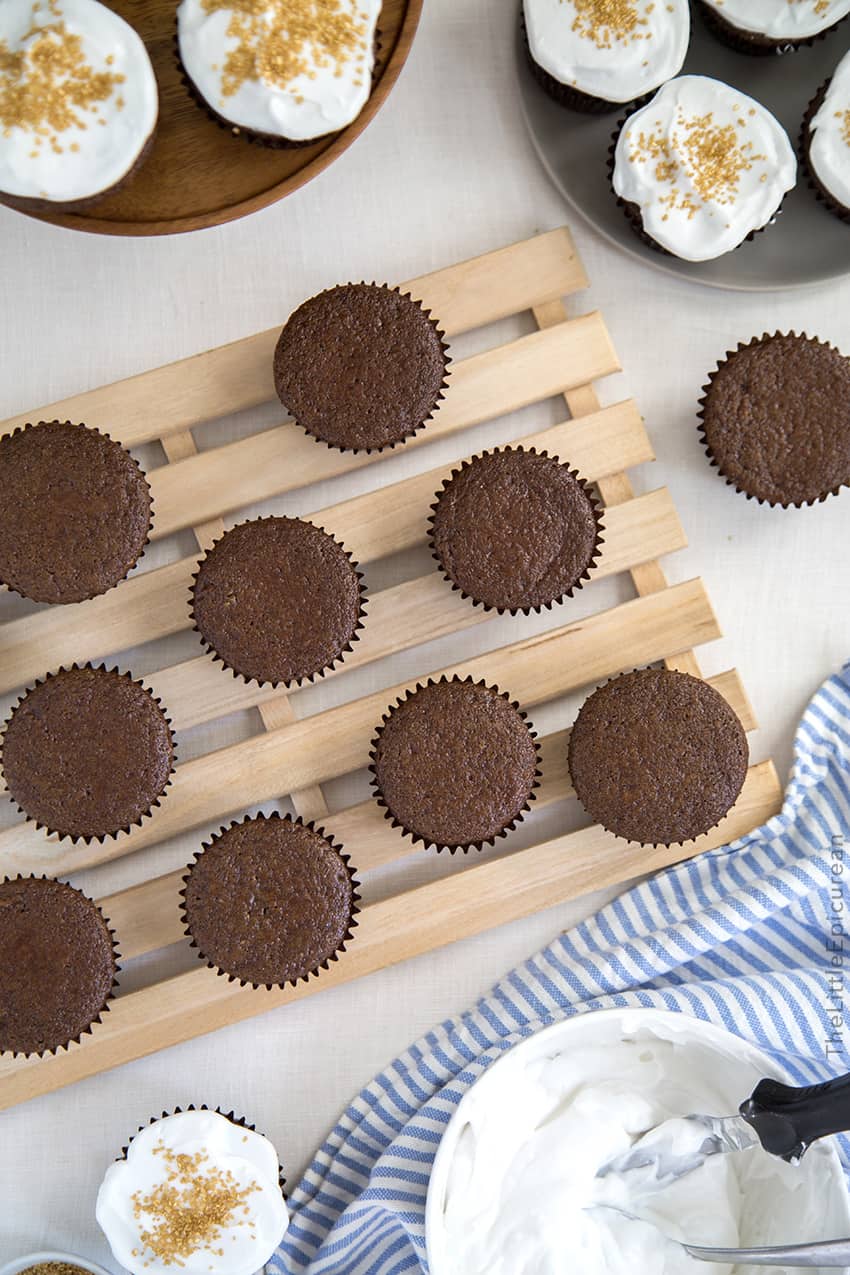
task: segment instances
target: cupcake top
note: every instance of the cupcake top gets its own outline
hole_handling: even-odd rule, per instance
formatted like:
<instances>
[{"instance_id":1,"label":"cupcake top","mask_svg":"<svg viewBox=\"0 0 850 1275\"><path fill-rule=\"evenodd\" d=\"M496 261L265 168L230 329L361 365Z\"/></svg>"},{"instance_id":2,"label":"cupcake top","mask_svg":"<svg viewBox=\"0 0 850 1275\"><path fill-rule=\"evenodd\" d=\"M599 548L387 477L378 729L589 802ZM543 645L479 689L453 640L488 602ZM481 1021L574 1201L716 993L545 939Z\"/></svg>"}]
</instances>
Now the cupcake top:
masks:
<instances>
[{"instance_id":1,"label":"cupcake top","mask_svg":"<svg viewBox=\"0 0 850 1275\"><path fill-rule=\"evenodd\" d=\"M280 1188L278 1156L267 1138L215 1111L191 1110L157 1119L133 1137L124 1157L108 1167L97 1196L96 1217L118 1263L133 1275L172 1275L176 1269L190 1275L253 1275L269 1260L288 1228L288 1211Z\"/></svg>"},{"instance_id":2,"label":"cupcake top","mask_svg":"<svg viewBox=\"0 0 850 1275\"><path fill-rule=\"evenodd\" d=\"M178 8L178 33L181 62L192 83L214 112L231 123L259 134L299 141L315 139L345 127L359 115L371 92L376 26L382 0L182 0Z\"/></svg>"},{"instance_id":3,"label":"cupcake top","mask_svg":"<svg viewBox=\"0 0 850 1275\"><path fill-rule=\"evenodd\" d=\"M51 1052L79 1039L101 1015L111 996L117 967L112 935L98 906L71 886L51 879L17 877L0 883L0 1050L26 1054Z\"/></svg>"},{"instance_id":4,"label":"cupcake top","mask_svg":"<svg viewBox=\"0 0 850 1275\"><path fill-rule=\"evenodd\" d=\"M452 475L438 495L432 518L431 537L435 555L449 580L466 595L490 608L513 611L539 609L565 597L585 578L598 551L599 525L595 503L588 488L569 467L544 453L509 447L473 458Z\"/></svg>"},{"instance_id":5,"label":"cupcake top","mask_svg":"<svg viewBox=\"0 0 850 1275\"><path fill-rule=\"evenodd\" d=\"M432 414L445 386L447 356L440 329L420 304L389 286L362 283L337 286L306 301L291 315L278 340L274 357L274 378L278 397L300 426L316 438L343 450L378 450L396 445L417 431Z\"/></svg>"},{"instance_id":6,"label":"cupcake top","mask_svg":"<svg viewBox=\"0 0 850 1275\"><path fill-rule=\"evenodd\" d=\"M757 338L727 356L710 378L701 407L703 438L711 460L732 485L748 495L771 504L792 505L812 504L850 482L850 361L830 345L802 335L777 333Z\"/></svg>"},{"instance_id":7,"label":"cupcake top","mask_svg":"<svg viewBox=\"0 0 850 1275\"><path fill-rule=\"evenodd\" d=\"M65 203L91 198L117 184L134 166L155 128L158 111L158 87L146 48L135 30L108 7L94 0L2 0L0 7L0 192L17 197Z\"/></svg>"},{"instance_id":8,"label":"cupcake top","mask_svg":"<svg viewBox=\"0 0 850 1275\"><path fill-rule=\"evenodd\" d=\"M559 82L609 102L626 103L649 92L679 73L687 51L690 34L689 0L610 0L524 0L524 14L530 51L535 61Z\"/></svg>"},{"instance_id":9,"label":"cupcake top","mask_svg":"<svg viewBox=\"0 0 850 1275\"><path fill-rule=\"evenodd\" d=\"M26 693L10 715L2 739L2 770L10 796L30 819L49 831L78 840L103 839L140 822L157 802L171 779L174 753L170 726L157 700L144 686L116 670L87 666L70 668L49 675Z\"/></svg>"},{"instance_id":10,"label":"cupcake top","mask_svg":"<svg viewBox=\"0 0 850 1275\"><path fill-rule=\"evenodd\" d=\"M26 427L0 438L0 580L24 596L39 602L68 603L90 598L107 591L127 575L143 551L151 526L151 495L141 467L125 449L104 434L81 425L55 421Z\"/></svg>"},{"instance_id":11,"label":"cupcake top","mask_svg":"<svg viewBox=\"0 0 850 1275\"><path fill-rule=\"evenodd\" d=\"M293 984L315 973L343 948L352 928L356 897L354 877L340 848L312 826L290 816L258 816L230 826L205 846L189 869L185 881L183 912L189 936L209 964L233 978L258 986Z\"/></svg>"},{"instance_id":12,"label":"cupcake top","mask_svg":"<svg viewBox=\"0 0 850 1275\"><path fill-rule=\"evenodd\" d=\"M456 677L420 685L386 714L373 746L371 767L378 798L395 825L421 842L452 850L479 847L512 828L533 798L538 760L535 738L518 706L495 688Z\"/></svg>"},{"instance_id":13,"label":"cupcake top","mask_svg":"<svg viewBox=\"0 0 850 1275\"><path fill-rule=\"evenodd\" d=\"M702 0L730 24L743 31L777 40L797 40L819 34L850 13L850 0Z\"/></svg>"},{"instance_id":14,"label":"cupcake top","mask_svg":"<svg viewBox=\"0 0 850 1275\"><path fill-rule=\"evenodd\" d=\"M701 261L716 258L741 244L750 233L767 225L796 181L796 158L786 131L766 108L737 89L708 77L687 75L664 84L651 102L630 116L622 127L615 147L613 185L617 196L639 208L644 230L665 249L684 260Z\"/></svg>"},{"instance_id":15,"label":"cupcake top","mask_svg":"<svg viewBox=\"0 0 850 1275\"><path fill-rule=\"evenodd\" d=\"M360 577L343 546L323 530L306 521L287 517L269 517L239 524L224 534L201 562L192 592L193 619L206 647L234 672L247 679L275 685L309 679L333 665L357 638L362 608Z\"/></svg>"},{"instance_id":16,"label":"cupcake top","mask_svg":"<svg viewBox=\"0 0 850 1275\"><path fill-rule=\"evenodd\" d=\"M569 747L570 774L579 800L594 820L616 835L645 844L679 845L703 834L718 824L736 802L746 776L748 757L747 737L737 716L722 696L706 683L687 674L660 669L647 669L620 675L593 693L583 704L571 732Z\"/></svg>"},{"instance_id":17,"label":"cupcake top","mask_svg":"<svg viewBox=\"0 0 850 1275\"><path fill-rule=\"evenodd\" d=\"M850 209L850 52L838 64L825 90L822 102L811 120L808 137L808 157L817 178L837 203Z\"/></svg>"}]
</instances>

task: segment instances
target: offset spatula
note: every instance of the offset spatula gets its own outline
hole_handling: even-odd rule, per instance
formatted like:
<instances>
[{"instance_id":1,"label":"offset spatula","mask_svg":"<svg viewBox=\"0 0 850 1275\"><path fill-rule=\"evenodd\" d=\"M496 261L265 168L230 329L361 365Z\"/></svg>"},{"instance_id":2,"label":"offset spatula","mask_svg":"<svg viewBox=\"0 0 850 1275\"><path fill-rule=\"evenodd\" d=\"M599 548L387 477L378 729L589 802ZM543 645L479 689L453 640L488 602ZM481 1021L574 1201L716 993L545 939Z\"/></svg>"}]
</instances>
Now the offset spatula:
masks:
<instances>
[{"instance_id":1,"label":"offset spatula","mask_svg":"<svg viewBox=\"0 0 850 1275\"><path fill-rule=\"evenodd\" d=\"M677 1152L675 1132L681 1129L681 1119L667 1121L643 1134L627 1152L605 1163L598 1171L597 1178L644 1169L644 1181L660 1188L699 1168L709 1156L721 1153L742 1151L759 1144L771 1154L791 1162L798 1162L812 1142L831 1134L850 1130L850 1073L820 1084L796 1088L771 1079L761 1080L750 1097L740 1104L738 1115L719 1117L693 1114L682 1118L705 1135L695 1151Z\"/></svg>"}]
</instances>

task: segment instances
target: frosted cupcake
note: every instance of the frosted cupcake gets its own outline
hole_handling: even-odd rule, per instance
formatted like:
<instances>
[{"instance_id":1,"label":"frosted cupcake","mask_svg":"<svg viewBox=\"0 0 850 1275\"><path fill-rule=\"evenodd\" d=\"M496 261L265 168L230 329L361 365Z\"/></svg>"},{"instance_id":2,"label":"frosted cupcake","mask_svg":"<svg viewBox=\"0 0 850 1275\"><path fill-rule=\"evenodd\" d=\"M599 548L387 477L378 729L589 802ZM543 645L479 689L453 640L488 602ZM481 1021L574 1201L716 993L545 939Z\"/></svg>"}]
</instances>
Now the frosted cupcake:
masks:
<instances>
[{"instance_id":1,"label":"frosted cupcake","mask_svg":"<svg viewBox=\"0 0 850 1275\"><path fill-rule=\"evenodd\" d=\"M707 261L728 253L771 222L796 180L796 156L785 130L765 107L729 85L703 76L682 76L663 86L650 103L631 115L620 129L613 152L612 186L637 231L654 246L687 261Z\"/></svg>"},{"instance_id":2,"label":"frosted cupcake","mask_svg":"<svg viewBox=\"0 0 850 1275\"><path fill-rule=\"evenodd\" d=\"M0 200L25 209L76 208L96 202L128 179L145 158L151 144L158 117L158 89L151 63L141 38L121 17L96 0L2 0L0 7Z\"/></svg>"},{"instance_id":3,"label":"frosted cupcake","mask_svg":"<svg viewBox=\"0 0 850 1275\"><path fill-rule=\"evenodd\" d=\"M375 53L376 27L382 0L182 0L177 10L179 56L190 86L215 119L236 132L271 146L306 145L351 124L358 117L370 96Z\"/></svg>"},{"instance_id":4,"label":"frosted cupcake","mask_svg":"<svg viewBox=\"0 0 850 1275\"><path fill-rule=\"evenodd\" d=\"M850 221L850 54L848 52L837 66L831 78L819 91L810 105L803 127L802 148L810 179L822 201L841 219Z\"/></svg>"},{"instance_id":5,"label":"frosted cupcake","mask_svg":"<svg viewBox=\"0 0 850 1275\"><path fill-rule=\"evenodd\" d=\"M742 52L767 55L791 51L811 42L815 38L828 32L850 13L850 0L700 0L701 7L710 27L725 43Z\"/></svg>"},{"instance_id":6,"label":"frosted cupcake","mask_svg":"<svg viewBox=\"0 0 850 1275\"><path fill-rule=\"evenodd\" d=\"M524 0L524 28L532 69L539 82L556 101L579 110L597 113L635 101L680 72L691 36L688 0L586 0Z\"/></svg>"}]
</instances>

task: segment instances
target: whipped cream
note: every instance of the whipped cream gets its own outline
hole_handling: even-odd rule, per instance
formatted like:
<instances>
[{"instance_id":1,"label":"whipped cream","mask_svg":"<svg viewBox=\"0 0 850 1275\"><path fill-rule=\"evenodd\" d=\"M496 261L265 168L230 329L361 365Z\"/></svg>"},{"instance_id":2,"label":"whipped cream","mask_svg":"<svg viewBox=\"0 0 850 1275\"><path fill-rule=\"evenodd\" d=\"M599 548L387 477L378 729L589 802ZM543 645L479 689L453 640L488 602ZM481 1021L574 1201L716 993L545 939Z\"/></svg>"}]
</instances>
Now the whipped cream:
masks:
<instances>
[{"instance_id":1,"label":"whipped cream","mask_svg":"<svg viewBox=\"0 0 850 1275\"><path fill-rule=\"evenodd\" d=\"M158 114L158 86L145 46L133 28L109 8L93 0L0 0L0 49L6 56L0 70L0 192L21 198L70 203L100 195L122 180L136 163L155 128Z\"/></svg>"},{"instance_id":2,"label":"whipped cream","mask_svg":"<svg viewBox=\"0 0 850 1275\"><path fill-rule=\"evenodd\" d=\"M177 11L180 54L184 69L200 94L216 114L236 126L293 141L309 141L348 126L361 112L371 92L376 26L382 0L312 0L317 19L336 24L336 40L299 39L287 33L288 0L269 0L261 14L246 11L239 0L223 4L218 0L182 0ZM253 72L245 75L244 62L252 62Z\"/></svg>"},{"instance_id":3,"label":"whipped cream","mask_svg":"<svg viewBox=\"0 0 850 1275\"><path fill-rule=\"evenodd\" d=\"M615 149L613 187L619 197L639 206L645 231L660 245L683 260L700 261L716 258L740 245L751 232L767 225L796 181L797 161L786 131L765 107L737 89L711 78L691 75L672 80L662 87L650 103L630 116L621 130Z\"/></svg>"},{"instance_id":4,"label":"whipped cream","mask_svg":"<svg viewBox=\"0 0 850 1275\"><path fill-rule=\"evenodd\" d=\"M793 1167L756 1148L740 1154L710 1156L700 1168L661 1191L653 1192L640 1172L596 1178L597 1170L610 1158L627 1150L637 1135L668 1119L677 1150L691 1149L695 1134L679 1117L692 1112L722 1115L734 1112L765 1072L765 1061L746 1044L711 1026L670 1012L610 1010L587 1014L541 1033L497 1061L462 1099L438 1154L428 1198L427 1237L431 1275L544 1275L579 1271L584 1275L632 1275L643 1270L659 1275L695 1275L706 1268L665 1239L722 1246L798 1242L847 1233L848 1202L840 1164L833 1148L817 1143L798 1166ZM731 1275L731 1267L717 1265L717 1275ZM630 1220L611 1209L610 1205L635 1215Z\"/></svg>"},{"instance_id":5,"label":"whipped cream","mask_svg":"<svg viewBox=\"0 0 850 1275\"><path fill-rule=\"evenodd\" d=\"M801 40L824 31L850 13L850 0L702 0L731 25L743 31L766 36L775 40Z\"/></svg>"},{"instance_id":6,"label":"whipped cream","mask_svg":"<svg viewBox=\"0 0 850 1275\"><path fill-rule=\"evenodd\" d=\"M810 124L809 161L819 181L838 203L850 208L850 52L838 64L829 83L823 102Z\"/></svg>"},{"instance_id":7,"label":"whipped cream","mask_svg":"<svg viewBox=\"0 0 850 1275\"><path fill-rule=\"evenodd\" d=\"M177 1270L192 1275L252 1275L268 1261L288 1228L288 1214L279 1183L279 1165L276 1151L267 1139L213 1111L188 1111L160 1119L137 1134L128 1147L127 1157L109 1166L98 1194L95 1214L118 1263L134 1275L173 1275ZM211 1199L220 1223L211 1229L200 1224L203 1234L187 1241L187 1219L193 1219L193 1203L210 1211Z\"/></svg>"},{"instance_id":8,"label":"whipped cream","mask_svg":"<svg viewBox=\"0 0 850 1275\"><path fill-rule=\"evenodd\" d=\"M611 102L625 103L651 91L680 71L687 51L690 34L689 0L632 0L625 6L620 24L615 26L602 5L580 0L524 0L524 12L530 50L535 61L556 80L589 95Z\"/></svg>"}]
</instances>

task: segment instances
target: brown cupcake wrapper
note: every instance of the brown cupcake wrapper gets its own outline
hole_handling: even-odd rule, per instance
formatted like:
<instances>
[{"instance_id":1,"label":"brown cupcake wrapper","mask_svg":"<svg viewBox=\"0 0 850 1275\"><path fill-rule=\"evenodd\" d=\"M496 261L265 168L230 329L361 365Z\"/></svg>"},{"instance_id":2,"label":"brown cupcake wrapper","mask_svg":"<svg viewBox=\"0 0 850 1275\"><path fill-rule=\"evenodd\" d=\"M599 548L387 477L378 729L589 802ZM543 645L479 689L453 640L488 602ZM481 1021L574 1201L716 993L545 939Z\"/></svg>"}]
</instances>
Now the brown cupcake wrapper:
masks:
<instances>
[{"instance_id":1,"label":"brown cupcake wrapper","mask_svg":"<svg viewBox=\"0 0 850 1275\"><path fill-rule=\"evenodd\" d=\"M122 833L129 833L133 827L141 827L144 820L152 817L155 809L160 807L172 784L176 767L177 745L173 723L162 701L141 681L128 672L121 672L116 666L108 667L104 661L96 665L91 662L75 663L64 665L36 680L24 690L13 707L3 726L0 736L0 774L4 774L3 765L3 747L5 740L5 732L14 714L25 700L30 692L62 673L80 669L99 670L117 674L143 689L160 709L168 727L171 740L172 755L169 776L159 795L137 819L112 832L96 834L73 834L51 827L32 816L20 806L9 790L7 794L11 803L22 816L38 830L44 830L47 837L56 836L61 840L70 840L74 845L81 841L88 845L94 842L102 844L115 839Z\"/></svg>"},{"instance_id":2,"label":"brown cupcake wrapper","mask_svg":"<svg viewBox=\"0 0 850 1275\"><path fill-rule=\"evenodd\" d=\"M518 445L507 445L486 450L460 463L444 481L441 487L435 495L428 521L428 546L440 569L440 573L453 590L487 612L494 611L498 614L538 614L566 600L583 587L583 582L590 579L601 554L601 547L604 542L604 509L590 483L582 477L578 471L556 457L551 457L546 450ZM503 452L517 452L534 455L553 460L567 469L569 474L580 486L590 502L596 527L594 546L587 566L570 588L547 602L531 606L515 607L498 606L481 600L464 590L449 574L436 547L434 536L436 515L442 497L457 476L473 465L477 460Z\"/></svg>"},{"instance_id":3,"label":"brown cupcake wrapper","mask_svg":"<svg viewBox=\"0 0 850 1275\"><path fill-rule=\"evenodd\" d=\"M43 424L83 425L86 429L98 434L121 447L136 467L144 482L149 495L149 517L147 535L136 557L123 577L98 594L90 594L87 599L103 596L126 580L141 560L150 542L156 514L152 491L146 473L131 452L104 430L79 422L52 420L54 421L33 421L17 426L9 432L8 437L13 437ZM13 585L5 581L1 581L10 592L33 601ZM47 605L55 606L72 605L74 604L58 602Z\"/></svg>"},{"instance_id":4,"label":"brown cupcake wrapper","mask_svg":"<svg viewBox=\"0 0 850 1275\"><path fill-rule=\"evenodd\" d=\"M345 656L353 650L353 643L360 641L360 634L365 626L369 598L363 582L364 578L358 564L342 542L316 523L310 523L326 534L344 553L355 573L358 583L359 600L358 617L355 628L348 642L330 662L314 672L285 680L252 677L243 673L227 661L206 638L197 625L194 609L194 595L202 563L229 532L225 532L199 557L197 570L193 573L189 604L193 631L197 633L204 650L235 678L249 684L254 684L265 687L292 689L313 683L344 662ZM246 519L235 526L240 526L247 522L258 522L269 521L275 515L266 515L251 519Z\"/></svg>"},{"instance_id":5,"label":"brown cupcake wrapper","mask_svg":"<svg viewBox=\"0 0 850 1275\"><path fill-rule=\"evenodd\" d=\"M836 351L840 353L837 348L829 342L808 336L805 332L798 334L792 330L786 333L778 331L755 336L746 342L739 342L735 350L727 350L725 356L708 375L708 381L702 388L702 396L699 400L697 416L699 420L698 435L708 457L710 465L715 468L729 486L746 497L774 508L801 508L823 502L831 495L838 495L845 486L850 487L850 479L845 483L841 483L812 499L801 501L779 501L757 496L747 491L732 478L727 475L714 455L709 442L705 428L705 411L708 395L718 372L731 357L743 350L769 339L782 336L799 337Z\"/></svg>"},{"instance_id":6,"label":"brown cupcake wrapper","mask_svg":"<svg viewBox=\"0 0 850 1275\"><path fill-rule=\"evenodd\" d=\"M810 47L833 32L845 19L841 18L828 27L812 36L804 37L797 40L781 40L757 33L749 33L737 27L702 0L699 0L698 9L708 29L720 41L737 52L752 56L761 56L774 57L792 53L802 48Z\"/></svg>"},{"instance_id":7,"label":"brown cupcake wrapper","mask_svg":"<svg viewBox=\"0 0 850 1275\"><path fill-rule=\"evenodd\" d=\"M803 118L799 138L798 153L802 168L806 176L807 184L821 204L831 213L844 222L850 224L850 209L836 200L819 179L811 159L810 148L812 137L811 125L824 100L832 78L828 77L819 88L809 104Z\"/></svg>"},{"instance_id":8,"label":"brown cupcake wrapper","mask_svg":"<svg viewBox=\"0 0 850 1275\"><path fill-rule=\"evenodd\" d=\"M443 674L438 677L428 677L423 681L417 681L414 687L407 689L385 712L372 740L368 770L370 774L374 801L384 812L384 818L411 840L415 846L420 844L427 849L434 848L439 853L446 849L452 856L459 851L465 854L472 850L482 851L485 846L494 846L497 839L503 839L520 824L536 799L542 776L542 758L537 733L529 724L527 712L507 693L481 679L476 680L470 675L463 677L457 674L449 675ZM381 794L377 778L377 749L383 730L396 708L429 686L449 682L467 683L484 687L509 703L517 712L526 725L534 746L536 757L536 764L533 783L525 802L515 816L496 833L489 837L462 844L450 845L433 841L406 827L393 813Z\"/></svg>"},{"instance_id":9,"label":"brown cupcake wrapper","mask_svg":"<svg viewBox=\"0 0 850 1275\"><path fill-rule=\"evenodd\" d=\"M278 150L301 150L329 141L344 132L346 128L351 127L355 120L341 129L312 138L299 140L253 130L234 123L216 111L196 86L186 70L181 56L178 30L176 27L174 38L174 51L181 83L195 103L214 124L233 137L267 149ZM376 28L374 44L374 57L370 95L374 91L383 69L378 65L383 48L381 32Z\"/></svg>"},{"instance_id":10,"label":"brown cupcake wrapper","mask_svg":"<svg viewBox=\"0 0 850 1275\"><path fill-rule=\"evenodd\" d=\"M126 1145L122 1147L120 1156L116 1157L118 1161L127 1159L130 1146L137 1136L151 1126L171 1116L197 1111L209 1111L219 1115L238 1127L254 1133L258 1132L256 1125L243 1116L237 1116L234 1110L224 1111L220 1106L210 1107L205 1103L197 1105L193 1103L184 1108L179 1106L169 1111L163 1110L160 1115L150 1117L146 1124L140 1125L134 1134L130 1136ZM278 1159L279 1183L284 1200L287 1199L285 1188L286 1184L283 1167Z\"/></svg>"},{"instance_id":11,"label":"brown cupcake wrapper","mask_svg":"<svg viewBox=\"0 0 850 1275\"><path fill-rule=\"evenodd\" d=\"M94 906L100 914L111 940L113 963L113 976L111 986L102 1007L85 1028L65 1042L41 1051L20 1051L12 1049L5 1050L0 1047L0 1057L6 1056L14 1058L47 1057L69 1049L72 1044L81 1044L83 1036L92 1035L95 1027L103 1022L104 1015L108 1013L112 1002L115 998L115 990L119 985L118 974L120 970L120 952L115 931L98 903L76 887L71 886L69 882L60 882ZM46 874L27 873L19 873L0 879L0 885L5 881L30 879L45 880L55 880Z\"/></svg>"},{"instance_id":12,"label":"brown cupcake wrapper","mask_svg":"<svg viewBox=\"0 0 850 1275\"><path fill-rule=\"evenodd\" d=\"M373 280L370 284L361 279L360 286L380 287L395 293L416 305L428 320L439 340L444 358L444 366L443 377L432 407L428 414L402 437L379 447L365 447L342 446L320 437L303 424L293 414L292 422L313 440L322 444L333 451L351 454L373 455L388 453L405 444L425 427L433 418L441 402L445 399L451 373L451 360L445 334L431 310L426 310L421 301L417 300L408 292L402 292L397 285L379 284ZM359 286L349 281L345 286ZM282 404L288 412L287 404Z\"/></svg>"},{"instance_id":13,"label":"brown cupcake wrapper","mask_svg":"<svg viewBox=\"0 0 850 1275\"><path fill-rule=\"evenodd\" d=\"M605 831L621 840L625 844L635 844L648 848L684 846L716 829L733 808L740 796L741 788L733 803L719 819L707 828L694 835L681 840L665 841L650 841L644 842L625 837L592 814L583 803L576 791L576 798L588 815L598 823ZM598 685L585 698L582 705L597 691L612 683L617 681L619 677L644 670L654 665L646 665L622 670ZM569 778L574 787L572 776L572 730L571 728L567 748L567 762ZM681 676L688 677L695 681L706 681L682 671Z\"/></svg>"},{"instance_id":14,"label":"brown cupcake wrapper","mask_svg":"<svg viewBox=\"0 0 850 1275\"><path fill-rule=\"evenodd\" d=\"M587 115L600 115L623 109L629 106L630 102L615 102L586 93L573 86L560 81L540 65L533 56L530 45L524 11L520 10L520 29L528 64L534 78L552 100L561 106Z\"/></svg>"},{"instance_id":15,"label":"brown cupcake wrapper","mask_svg":"<svg viewBox=\"0 0 850 1275\"><path fill-rule=\"evenodd\" d=\"M238 982L241 987L249 986L256 990L263 988L270 990L275 987L282 989L287 986L297 987L300 982L308 982L313 977L321 977L321 970L329 970L331 962L337 962L355 936L354 931L359 924L358 918L361 899L359 891L360 883L350 858L341 845L322 826L298 816L274 812L270 815L246 816L221 827L195 854L182 879L183 887L180 892L180 916L189 945L197 951L208 967L230 982ZM296 978L270 983L256 983L233 974L207 958L195 940L190 927L185 902L187 889L192 869L206 851L222 836L231 829L247 823L272 821L277 820L306 828L327 842L340 858L345 868L352 887L351 911L348 926L339 946L334 952L304 974Z\"/></svg>"}]
</instances>

